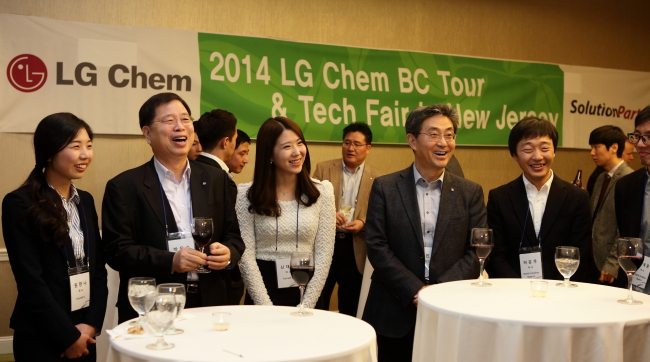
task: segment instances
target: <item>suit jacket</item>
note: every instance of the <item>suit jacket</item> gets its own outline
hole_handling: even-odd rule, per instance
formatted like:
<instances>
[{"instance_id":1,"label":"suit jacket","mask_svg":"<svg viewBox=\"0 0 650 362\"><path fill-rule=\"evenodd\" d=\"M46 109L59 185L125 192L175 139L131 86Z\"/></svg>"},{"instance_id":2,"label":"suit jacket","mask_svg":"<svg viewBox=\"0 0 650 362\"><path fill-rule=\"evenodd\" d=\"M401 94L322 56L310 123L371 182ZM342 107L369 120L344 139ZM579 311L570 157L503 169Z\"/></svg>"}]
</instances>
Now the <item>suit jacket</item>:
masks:
<instances>
[{"instance_id":1,"label":"suit jacket","mask_svg":"<svg viewBox=\"0 0 650 362\"><path fill-rule=\"evenodd\" d=\"M616 242L619 235L615 210L615 186L620 178L633 172L633 171L624 161L614 173L606 189L600 209L596 210L601 191L607 172L601 173L596 180L591 197L591 208L593 217L592 238L593 255L598 270L603 271L617 278L619 271L619 264L617 259Z\"/></svg>"},{"instance_id":2,"label":"suit jacket","mask_svg":"<svg viewBox=\"0 0 650 362\"><path fill-rule=\"evenodd\" d=\"M107 184L103 202L103 234L107 263L120 274L120 285L117 303L120 322L136 316L128 300L128 280L132 277L155 277L157 284L170 282L185 283L187 279L187 273L172 273L173 253L168 251L166 237L163 207L164 206L170 233L178 230L172 210L166 197L161 197L161 185L152 160L143 165L124 172L111 180ZM244 249L234 208L235 201L227 185L228 176L224 171L189 160L191 169L190 184L193 215L212 217L214 230L212 241L222 243L230 249L232 264L237 264ZM213 271L208 274L199 274L199 283L203 306L222 305L227 303L226 280L228 271Z\"/></svg>"},{"instance_id":3,"label":"suit jacket","mask_svg":"<svg viewBox=\"0 0 650 362\"><path fill-rule=\"evenodd\" d=\"M71 313L70 282L66 259L63 249L51 242L45 242L25 224L24 217L32 202L27 188L21 188L6 195L2 205L2 215L3 233L10 262L17 286L18 294L10 323L12 329L34 334L46 336L45 345L53 349L52 356L58 356L79 338L80 334L75 325L81 323L92 325L99 333L102 328L108 295L107 275L103 253L100 244L100 237L93 197L88 193L77 189L82 204L78 208L81 227L90 250L86 252L90 259L90 306Z\"/></svg>"},{"instance_id":4,"label":"suit jacket","mask_svg":"<svg viewBox=\"0 0 650 362\"><path fill-rule=\"evenodd\" d=\"M199 155L195 161L199 162L216 167L219 169L227 172L227 171L223 169L219 163L212 159L208 157L201 155ZM233 199L236 200L237 192L237 186L233 180L229 177L228 178L228 183L231 191L233 195Z\"/></svg>"},{"instance_id":5,"label":"suit jacket","mask_svg":"<svg viewBox=\"0 0 650 362\"><path fill-rule=\"evenodd\" d=\"M341 188L342 172L343 163L342 159L336 159L318 163L315 171L313 177L320 180L328 180L333 184L334 190L336 210L340 210ZM360 220L366 223L366 217L368 205L368 200L373 180L381 175L381 173L368 164L365 164L363 173L359 187L353 220ZM366 257L366 241L365 232L361 231L353 235L353 246L356 264L360 274L363 274Z\"/></svg>"},{"instance_id":6,"label":"suit jacket","mask_svg":"<svg viewBox=\"0 0 650 362\"><path fill-rule=\"evenodd\" d=\"M362 318L372 325L379 335L394 338L402 338L414 328L417 308L411 301L424 285L479 277L479 262L470 245L471 228L486 227L486 213L481 185L445 172L430 264L430 278L428 284L425 278L424 247L413 169L413 165L404 170L377 178L373 184L368 207L366 234L368 257L374 269L369 293Z\"/></svg>"},{"instance_id":7,"label":"suit jacket","mask_svg":"<svg viewBox=\"0 0 650 362\"><path fill-rule=\"evenodd\" d=\"M564 279L556 267L554 259L556 246L575 246L580 248L580 265L572 280L587 281L587 266L591 253L591 214L588 192L560 179L556 174L551 184L539 234L542 247L542 255L543 275L545 279ZM519 246L521 241L523 247L532 247L538 245L531 214L528 210L528 201L522 175L509 183L489 191L487 208L488 214L488 223L494 234L494 249L486 263L486 269L490 276L496 278L520 278ZM522 231L526 224L526 231Z\"/></svg>"},{"instance_id":8,"label":"suit jacket","mask_svg":"<svg viewBox=\"0 0 650 362\"><path fill-rule=\"evenodd\" d=\"M620 178L616 184L615 189L615 211L619 232L621 237L640 237L643 212L644 204L644 196L647 178L647 169L644 167L640 169Z\"/></svg>"}]
</instances>

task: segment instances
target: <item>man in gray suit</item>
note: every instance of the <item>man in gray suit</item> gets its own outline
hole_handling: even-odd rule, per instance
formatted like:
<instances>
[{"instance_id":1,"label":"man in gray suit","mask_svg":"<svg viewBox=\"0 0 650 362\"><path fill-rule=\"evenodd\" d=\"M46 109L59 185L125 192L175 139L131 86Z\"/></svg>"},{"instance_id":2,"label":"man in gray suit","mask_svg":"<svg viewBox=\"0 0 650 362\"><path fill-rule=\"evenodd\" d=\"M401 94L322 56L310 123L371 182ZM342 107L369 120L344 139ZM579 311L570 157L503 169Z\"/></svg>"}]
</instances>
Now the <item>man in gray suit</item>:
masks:
<instances>
[{"instance_id":1,"label":"man in gray suit","mask_svg":"<svg viewBox=\"0 0 650 362\"><path fill-rule=\"evenodd\" d=\"M479 269L478 260L470 245L471 228L486 227L486 214L482 186L444 171L454 151L458 118L457 112L449 106L439 104L413 109L406 122L407 140L414 153L415 162L404 170L377 178L373 184L368 207L366 229L367 253L374 270L363 319L373 326L377 333L379 361L411 361L419 290L431 285L444 282L478 277Z\"/></svg>"},{"instance_id":2,"label":"man in gray suit","mask_svg":"<svg viewBox=\"0 0 650 362\"><path fill-rule=\"evenodd\" d=\"M624 273L619 267L616 249L616 240L619 235L615 211L614 186L620 177L634 172L622 158L626 143L627 137L619 127L606 125L592 131L589 138L591 149L590 153L596 165L604 168L605 172L599 175L595 182L594 189L591 195L591 205L593 219L592 236L594 262L598 270L592 277L601 283L613 285L616 280L616 285L625 287L627 280Z\"/></svg>"}]
</instances>

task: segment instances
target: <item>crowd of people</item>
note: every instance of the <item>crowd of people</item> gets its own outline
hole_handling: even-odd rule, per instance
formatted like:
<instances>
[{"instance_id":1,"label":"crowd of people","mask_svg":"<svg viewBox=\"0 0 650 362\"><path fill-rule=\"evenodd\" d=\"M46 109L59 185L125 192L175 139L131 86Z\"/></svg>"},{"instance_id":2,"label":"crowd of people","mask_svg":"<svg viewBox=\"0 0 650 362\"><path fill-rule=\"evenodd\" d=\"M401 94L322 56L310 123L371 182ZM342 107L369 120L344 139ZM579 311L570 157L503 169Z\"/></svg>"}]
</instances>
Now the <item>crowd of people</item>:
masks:
<instances>
[{"instance_id":1,"label":"crowd of people","mask_svg":"<svg viewBox=\"0 0 650 362\"><path fill-rule=\"evenodd\" d=\"M618 265L614 243L618 236L641 237L650 256L650 192L647 167L634 171L627 165L634 146L642 165L650 167L650 105L636 116L634 132L626 134L616 126L597 127L589 136L592 159L600 169L589 192L557 177L552 170L559 134L551 122L533 117L524 118L511 129L508 142L510 154L523 172L517 179L490 191L486 207L482 186L465 178L454 156L459 116L454 108L440 104L413 109L405 123L406 138L415 158L408 168L385 176L365 161L372 148L372 132L365 123L352 123L342 130L342 157L318 163L313 174L308 144L298 124L285 117L268 118L257 132L253 182L236 185L231 176L246 167L251 138L238 128L236 116L226 110L210 110L194 122L187 102L174 93L159 93L146 100L139 112L140 128L154 155L149 162L109 179L102 204L102 236L92 196L74 186L73 180L82 178L93 158L91 126L71 113L56 113L42 119L34 133L35 166L21 187L5 196L2 206L3 236L19 292L9 326L13 329L15 361L96 360L95 339L102 327L108 297L106 263L120 274L117 304L119 323L138 316L128 301L128 280L133 277L154 277L157 283L177 282L186 285L186 308L234 304L278 305L295 306L301 301L297 288L284 285L277 273L278 268L293 251L313 251L316 269L304 292L304 306L328 310L334 286L338 284L339 312L356 317L366 256L374 269L362 318L376 330L379 361L411 361L419 291L433 284L479 277L479 262L469 242L472 228L492 228L495 245L486 269L491 278L531 278L562 279L554 263L555 246L579 246L581 261L573 280L625 287L627 279ZM178 239L191 232L193 216L213 219L212 241L204 254L192 247L177 248ZM522 259L539 261L539 270L522 270ZM199 265L212 272L196 273Z\"/></svg>"}]
</instances>

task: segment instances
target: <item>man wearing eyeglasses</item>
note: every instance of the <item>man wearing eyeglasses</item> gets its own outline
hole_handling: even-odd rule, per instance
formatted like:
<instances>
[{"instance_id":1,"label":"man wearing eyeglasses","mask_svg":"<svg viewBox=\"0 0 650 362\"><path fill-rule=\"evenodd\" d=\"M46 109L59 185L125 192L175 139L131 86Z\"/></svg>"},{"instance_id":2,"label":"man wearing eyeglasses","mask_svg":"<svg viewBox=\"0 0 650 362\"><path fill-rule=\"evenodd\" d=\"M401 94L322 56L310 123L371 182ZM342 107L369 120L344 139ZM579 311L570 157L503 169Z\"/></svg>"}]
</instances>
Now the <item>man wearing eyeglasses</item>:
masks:
<instances>
[{"instance_id":1,"label":"man wearing eyeglasses","mask_svg":"<svg viewBox=\"0 0 650 362\"><path fill-rule=\"evenodd\" d=\"M342 158L321 162L317 164L313 177L318 179L333 182L336 207L336 222L337 230L335 240L334 252L329 274L316 307L325 310L329 310L330 298L336 283L338 283L338 309L340 313L356 316L365 264L366 256L365 226L368 200L373 180L382 174L364 161L371 151L372 133L368 125L364 123L353 123L343 128Z\"/></svg>"},{"instance_id":2,"label":"man wearing eyeglasses","mask_svg":"<svg viewBox=\"0 0 650 362\"><path fill-rule=\"evenodd\" d=\"M486 213L481 186L444 170L456 148L456 131L458 127L458 115L455 109L446 105L438 104L415 108L406 119L406 137L415 157L414 163L405 169L376 179L373 185L369 200L366 230L368 257L374 269L371 285L362 318L375 328L377 335L379 361L411 361L419 290L433 284L464 279L478 278L479 272L479 263L470 243L471 228L486 227Z\"/></svg>"},{"instance_id":3,"label":"man wearing eyeglasses","mask_svg":"<svg viewBox=\"0 0 650 362\"><path fill-rule=\"evenodd\" d=\"M139 112L140 124L145 139L153 151L153 158L143 165L124 172L108 181L103 201L103 242L108 264L120 273L120 283L117 302L119 322L136 317L136 313L130 305L128 295L128 282L131 277L154 277L157 284L174 282L185 284L187 292L186 308L227 304L226 274L223 270L230 265L238 262L244 249L234 208L235 201L228 185L229 178L224 171L203 164L188 160L188 153L193 141L194 133L190 109L184 100L174 93L161 93L153 96L144 103ZM213 221L212 241L206 255L196 250L191 236L192 217L210 217ZM200 264L206 266L212 272L204 274L194 272Z\"/></svg>"},{"instance_id":4,"label":"man wearing eyeglasses","mask_svg":"<svg viewBox=\"0 0 650 362\"><path fill-rule=\"evenodd\" d=\"M650 260L650 187L649 183L650 157L650 106L646 106L635 118L635 131L628 134L629 142L635 145L641 163L644 167L621 178L615 186L615 210L620 236L625 237L642 238L644 245L644 268L635 273L634 289L650 295L650 283L647 283Z\"/></svg>"}]
</instances>

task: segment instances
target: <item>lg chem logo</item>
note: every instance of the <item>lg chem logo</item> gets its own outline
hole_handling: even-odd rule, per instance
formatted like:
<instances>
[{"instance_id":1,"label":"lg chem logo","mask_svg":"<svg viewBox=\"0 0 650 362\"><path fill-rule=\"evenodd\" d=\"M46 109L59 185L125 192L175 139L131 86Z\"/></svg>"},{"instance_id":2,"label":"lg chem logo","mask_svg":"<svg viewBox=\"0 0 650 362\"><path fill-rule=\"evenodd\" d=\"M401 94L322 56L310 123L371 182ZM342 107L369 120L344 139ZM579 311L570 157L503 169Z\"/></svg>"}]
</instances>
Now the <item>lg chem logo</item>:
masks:
<instances>
[{"instance_id":1,"label":"lg chem logo","mask_svg":"<svg viewBox=\"0 0 650 362\"><path fill-rule=\"evenodd\" d=\"M44 85L47 78L47 68L43 61L39 58L30 54L21 54L12 59L9 63L7 69L7 77L11 85L18 90L24 92L33 92L39 89Z\"/></svg>"}]
</instances>

